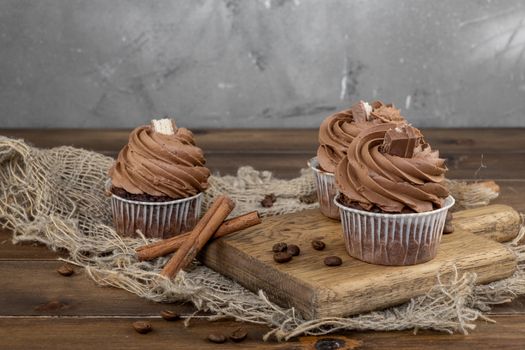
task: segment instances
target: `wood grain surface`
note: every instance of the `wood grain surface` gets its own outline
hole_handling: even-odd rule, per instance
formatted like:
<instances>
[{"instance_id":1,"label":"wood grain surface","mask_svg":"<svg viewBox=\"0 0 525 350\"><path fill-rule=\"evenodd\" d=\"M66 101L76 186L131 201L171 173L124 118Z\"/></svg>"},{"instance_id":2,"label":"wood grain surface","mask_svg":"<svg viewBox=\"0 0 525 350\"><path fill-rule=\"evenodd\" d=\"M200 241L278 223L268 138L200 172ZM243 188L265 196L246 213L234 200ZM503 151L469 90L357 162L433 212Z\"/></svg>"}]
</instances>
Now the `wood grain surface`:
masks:
<instances>
[{"instance_id":1,"label":"wood grain surface","mask_svg":"<svg viewBox=\"0 0 525 350\"><path fill-rule=\"evenodd\" d=\"M64 253L56 253L35 244L12 245L9 232L0 230L0 282L7 291L0 295L0 349L225 349L229 348L266 349L315 349L316 344L327 339L341 338L362 341L361 349L525 349L525 297L520 297L509 303L493 307L489 314L497 323L476 322L477 328L467 335L420 331L415 336L412 331L394 332L339 332L333 335L295 339L286 343L262 342L262 335L268 331L268 327L244 324L232 321L210 322L203 320L192 321L188 329L183 326L182 321L167 322L160 319L159 309L173 309L187 316L194 311L189 304L155 304L120 290L95 285L81 270L71 278L61 276L54 271L62 263L55 260ZM525 212L525 146L524 129L424 129L427 139L449 159L452 177L470 179L495 178L501 187L501 194L495 203L512 205L519 212ZM278 177L294 177L305 164L305 156L316 154L317 130L196 130L197 142L204 148L213 172L234 173L234 167L221 161L242 165L251 164L260 169L273 170ZM51 147L69 145L98 151L108 155L115 155L127 139L129 130L0 130L0 135L20 137L40 147ZM211 344L205 339L210 332L228 332L235 329L242 324L249 332L248 339L241 344L228 343L224 345ZM154 332L141 336L132 330L131 323L138 319L151 320ZM68 303L66 309L61 309L56 300ZM482 153L486 168L480 167Z\"/></svg>"},{"instance_id":2,"label":"wood grain surface","mask_svg":"<svg viewBox=\"0 0 525 350\"><path fill-rule=\"evenodd\" d=\"M509 206L495 205L484 208L457 212L454 219L456 229L453 234L443 236L436 258L426 263L412 266L384 266L369 264L350 257L346 252L340 222L326 218L317 210L313 210L267 218L259 225L241 231L210 243L201 255L201 262L255 292L262 290L275 302L284 307L294 307L307 319L323 317L340 317L387 307L399 304L428 291L436 282L436 275L451 273L455 264L461 272L473 272L477 274L479 283L486 283L509 276L515 271L516 257L502 245L482 236L508 241L517 235L520 218L518 213ZM278 264L273 259L272 246L279 242L298 244L302 253L287 264ZM344 263L338 267L324 266L323 258L334 255L341 257ZM325 250L319 251L312 249L310 241L320 239L326 244ZM478 234L472 233L471 225Z\"/></svg>"},{"instance_id":3,"label":"wood grain surface","mask_svg":"<svg viewBox=\"0 0 525 350\"><path fill-rule=\"evenodd\" d=\"M515 238L519 230L521 223L521 218L519 213L511 207L504 205L491 205L484 207L469 210L459 211L454 213L454 227L459 230L468 231L480 236L499 242L505 242Z\"/></svg>"},{"instance_id":4,"label":"wood grain surface","mask_svg":"<svg viewBox=\"0 0 525 350\"><path fill-rule=\"evenodd\" d=\"M268 129L266 130L194 130L197 144L204 149L209 167L214 171L224 174L234 174L239 166L251 165L257 169L272 169L276 176L288 178L298 176L300 168L306 167L306 161L316 154L317 142L317 131L309 129L303 130ZM523 142L523 129L423 129L424 134L435 149L439 149L442 156L448 159L449 178L517 179L524 177L525 149L519 147ZM16 130L0 129L0 135L4 135L24 139L39 147L52 147L60 145L71 145L97 151L114 157L127 141L130 130L72 130L68 129L30 130Z\"/></svg>"}]
</instances>

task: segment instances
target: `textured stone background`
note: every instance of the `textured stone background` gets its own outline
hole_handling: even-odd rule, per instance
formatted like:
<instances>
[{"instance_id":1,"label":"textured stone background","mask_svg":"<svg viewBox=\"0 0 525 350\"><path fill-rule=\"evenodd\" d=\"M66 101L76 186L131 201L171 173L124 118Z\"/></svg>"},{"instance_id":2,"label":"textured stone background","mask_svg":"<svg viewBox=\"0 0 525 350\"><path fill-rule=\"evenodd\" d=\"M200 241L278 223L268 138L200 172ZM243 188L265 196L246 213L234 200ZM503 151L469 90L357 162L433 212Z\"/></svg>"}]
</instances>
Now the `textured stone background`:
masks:
<instances>
[{"instance_id":1,"label":"textured stone background","mask_svg":"<svg viewBox=\"0 0 525 350\"><path fill-rule=\"evenodd\" d=\"M184 127L317 127L324 116L358 99L393 101L418 126L525 126L525 1L445 0L223 0L174 1L118 0L1 0L0 6L0 127L132 127L153 117L170 114Z\"/></svg>"}]
</instances>

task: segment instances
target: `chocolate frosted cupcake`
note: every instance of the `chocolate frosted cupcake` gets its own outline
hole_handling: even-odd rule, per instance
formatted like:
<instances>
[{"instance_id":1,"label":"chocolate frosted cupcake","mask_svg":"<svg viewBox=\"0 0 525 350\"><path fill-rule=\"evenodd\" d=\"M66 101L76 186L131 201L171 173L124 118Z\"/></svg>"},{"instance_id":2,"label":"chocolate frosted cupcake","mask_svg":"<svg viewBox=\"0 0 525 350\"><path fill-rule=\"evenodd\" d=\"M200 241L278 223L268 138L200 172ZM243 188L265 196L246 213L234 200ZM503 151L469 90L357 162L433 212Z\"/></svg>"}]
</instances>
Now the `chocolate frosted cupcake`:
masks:
<instances>
[{"instance_id":1,"label":"chocolate frosted cupcake","mask_svg":"<svg viewBox=\"0 0 525 350\"><path fill-rule=\"evenodd\" d=\"M428 261L435 257L445 222L447 210L455 203L443 183L446 167L438 152L432 150L418 129L406 124L385 123L373 126L360 132L351 143L343 159L338 163L335 173L336 185L340 192L334 202L341 210L341 217L347 250L350 255L364 261L385 265L411 265Z\"/></svg>"},{"instance_id":2,"label":"chocolate frosted cupcake","mask_svg":"<svg viewBox=\"0 0 525 350\"><path fill-rule=\"evenodd\" d=\"M319 135L319 147L317 151L317 157L313 158L309 161L309 166L313 169L316 176L317 193L320 204L320 210L326 216L335 219L339 219L339 210L333 201L337 191L334 178L334 173L337 165L345 155L349 145L356 136L363 130L382 123L403 123L407 121L401 116L400 111L390 104L386 105L380 101L376 101L371 104L361 101L352 106L351 108L334 114L326 118L320 126Z\"/></svg>"},{"instance_id":3,"label":"chocolate frosted cupcake","mask_svg":"<svg viewBox=\"0 0 525 350\"><path fill-rule=\"evenodd\" d=\"M135 236L138 229L147 237L165 238L191 230L195 225L200 215L203 191L207 188L207 180L210 175L209 170L204 166L205 160L202 150L195 145L193 134L188 129L178 128L170 119L152 120L152 125L140 126L131 132L128 143L120 152L116 161L109 171L110 180L109 190L111 194L114 223L118 233L124 236Z\"/></svg>"}]
</instances>

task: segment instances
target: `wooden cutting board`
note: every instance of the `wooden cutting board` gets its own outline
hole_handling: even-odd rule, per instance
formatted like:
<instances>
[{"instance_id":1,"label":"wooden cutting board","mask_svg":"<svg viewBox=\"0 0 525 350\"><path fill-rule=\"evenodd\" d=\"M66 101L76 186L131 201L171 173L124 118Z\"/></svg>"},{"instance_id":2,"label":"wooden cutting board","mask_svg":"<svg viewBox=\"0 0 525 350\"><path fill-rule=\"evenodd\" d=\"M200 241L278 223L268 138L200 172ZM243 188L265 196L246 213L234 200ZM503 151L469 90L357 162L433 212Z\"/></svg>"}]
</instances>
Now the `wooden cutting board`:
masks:
<instances>
[{"instance_id":1,"label":"wooden cutting board","mask_svg":"<svg viewBox=\"0 0 525 350\"><path fill-rule=\"evenodd\" d=\"M455 233L444 235L436 258L424 264L404 267L393 267L368 264L350 257L345 250L340 222L326 218L317 210L310 210L297 213L267 218L259 225L211 242L200 257L204 264L255 292L262 289L271 300L284 307L294 307L306 318L346 316L402 303L413 297L426 293L436 282L437 273L451 273L454 263L461 272L477 272L479 283L485 283L510 276L516 268L516 258L509 250L493 240L509 240L517 234L520 223L520 215L510 207L502 205L494 205L483 208L463 211L454 214ZM278 242L294 243L300 246L301 254L288 263L278 264L274 262L271 247ZM322 260L328 255L338 255L344 260L340 267L326 267ZM314 239L321 239L327 244L324 251L315 251L309 242Z\"/></svg>"}]
</instances>

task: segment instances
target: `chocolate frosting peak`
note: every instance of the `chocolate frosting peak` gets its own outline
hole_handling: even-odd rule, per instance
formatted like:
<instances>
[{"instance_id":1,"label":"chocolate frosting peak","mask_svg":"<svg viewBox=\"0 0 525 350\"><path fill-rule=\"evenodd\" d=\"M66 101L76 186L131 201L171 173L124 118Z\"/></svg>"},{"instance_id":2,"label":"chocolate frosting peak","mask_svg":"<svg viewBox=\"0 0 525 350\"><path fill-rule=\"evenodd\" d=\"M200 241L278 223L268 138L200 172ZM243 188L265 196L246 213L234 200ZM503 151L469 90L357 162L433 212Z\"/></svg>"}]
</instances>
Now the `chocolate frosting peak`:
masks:
<instances>
[{"instance_id":1,"label":"chocolate frosting peak","mask_svg":"<svg viewBox=\"0 0 525 350\"><path fill-rule=\"evenodd\" d=\"M210 175L209 170L203 166L205 162L202 150L195 145L192 132L185 128L174 128L174 134L167 135L156 132L151 126L140 126L131 132L128 143L120 152L116 161L109 172L113 186L121 188L132 194L146 194L154 196L166 196L176 199L191 197L207 188L207 180Z\"/></svg>"},{"instance_id":2,"label":"chocolate frosting peak","mask_svg":"<svg viewBox=\"0 0 525 350\"><path fill-rule=\"evenodd\" d=\"M417 212L425 212L442 207L444 200L448 195L448 191L442 183L447 169L437 151L432 151L429 145L425 144L416 148L411 158L406 158L381 152L387 130L395 129L398 124L394 123L385 123L372 126L362 131L353 140L348 148L346 155L337 166L335 173L337 188L352 201L359 203L364 209L369 210L375 205L385 212L401 213L405 207Z\"/></svg>"},{"instance_id":3,"label":"chocolate frosting peak","mask_svg":"<svg viewBox=\"0 0 525 350\"><path fill-rule=\"evenodd\" d=\"M352 141L362 130L381 123L389 122L402 123L407 121L400 115L399 110L390 105L386 105L380 101L374 101L370 106L361 100L349 109L338 112L326 118L322 123L319 130L319 146L317 152L318 161L322 170L329 172L335 172L336 167L339 162L344 156L348 147Z\"/></svg>"}]
</instances>

